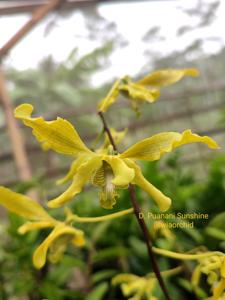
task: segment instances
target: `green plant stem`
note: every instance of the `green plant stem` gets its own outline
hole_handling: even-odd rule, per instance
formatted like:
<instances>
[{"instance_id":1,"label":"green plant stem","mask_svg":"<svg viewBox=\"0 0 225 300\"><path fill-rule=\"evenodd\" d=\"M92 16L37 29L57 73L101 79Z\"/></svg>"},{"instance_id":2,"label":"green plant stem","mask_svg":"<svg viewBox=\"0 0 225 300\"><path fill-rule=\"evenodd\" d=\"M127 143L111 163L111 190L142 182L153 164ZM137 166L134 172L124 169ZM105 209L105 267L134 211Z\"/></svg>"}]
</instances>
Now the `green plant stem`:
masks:
<instances>
[{"instance_id":1,"label":"green plant stem","mask_svg":"<svg viewBox=\"0 0 225 300\"><path fill-rule=\"evenodd\" d=\"M131 201L134 211L134 213L136 217L143 234L147 248L150 261L151 261L153 272L154 272L157 279L166 299L168 300L172 300L166 287L159 268L155 255L152 249L153 247L152 239L150 233L144 220L144 219L139 218L141 211L140 207L137 200L136 193L134 185L130 184L129 187L129 192ZM115 151L118 153L118 150L113 138L113 137L102 112L98 112L98 114L103 124L104 130L107 134L110 141Z\"/></svg>"},{"instance_id":2,"label":"green plant stem","mask_svg":"<svg viewBox=\"0 0 225 300\"><path fill-rule=\"evenodd\" d=\"M183 266L179 266L177 267L172 269L166 270L161 272L161 274L163 277L167 277L176 275L183 271ZM146 275L150 278L156 275L154 273L150 273Z\"/></svg>"},{"instance_id":3,"label":"green plant stem","mask_svg":"<svg viewBox=\"0 0 225 300\"><path fill-rule=\"evenodd\" d=\"M103 216L95 217L80 217L76 215L74 215L70 216L70 219L74 221L76 221L80 223L87 223L100 222L110 220L127 215L128 214L133 213L133 208L132 208L125 210L111 214Z\"/></svg>"},{"instance_id":4,"label":"green plant stem","mask_svg":"<svg viewBox=\"0 0 225 300\"><path fill-rule=\"evenodd\" d=\"M224 253L217 251L208 252L195 254L182 253L178 253L167 250L162 249L154 247L153 246L153 251L158 254L172 258L182 260L197 260L205 258L212 256L224 256Z\"/></svg>"}]
</instances>

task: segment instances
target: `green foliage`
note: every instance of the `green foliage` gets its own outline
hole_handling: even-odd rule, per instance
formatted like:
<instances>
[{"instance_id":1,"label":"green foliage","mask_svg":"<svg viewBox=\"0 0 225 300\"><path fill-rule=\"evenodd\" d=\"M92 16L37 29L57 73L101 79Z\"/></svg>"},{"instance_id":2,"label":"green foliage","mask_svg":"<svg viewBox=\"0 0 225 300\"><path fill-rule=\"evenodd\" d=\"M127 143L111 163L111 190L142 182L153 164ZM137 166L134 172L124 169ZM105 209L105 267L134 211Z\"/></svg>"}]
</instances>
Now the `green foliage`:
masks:
<instances>
[{"instance_id":1,"label":"green foliage","mask_svg":"<svg viewBox=\"0 0 225 300\"><path fill-rule=\"evenodd\" d=\"M8 70L8 78L14 88L11 92L12 98L16 105L27 101L33 104L38 102L39 103L38 107L41 112L45 112L50 104L54 103L54 109L50 109L52 113L66 107L73 107L73 110L85 100L86 106L90 102L97 101L101 96L103 89L90 88L90 83L93 73L94 73L107 67L109 63L108 61L108 57L113 48L113 44L111 42L107 42L104 46L97 48L91 52L81 57L79 54L78 49L74 49L63 63L56 63L50 55L42 61L37 69L30 69L22 71L18 71L13 69Z\"/></svg>"},{"instance_id":2,"label":"green foliage","mask_svg":"<svg viewBox=\"0 0 225 300\"><path fill-rule=\"evenodd\" d=\"M114 222L110 221L102 223L76 225L87 234L87 243L84 250L69 248L59 263L55 265L47 265L42 271L35 271L32 264L32 254L35 248L47 236L47 232L32 232L24 236L18 235L17 228L23 223L21 219L14 215L9 215L9 222L0 226L0 266L1 270L0 279L0 300L20 300L26 297L31 300L47 299L52 300L105 300L125 299L119 288L111 286L111 280L117 273L128 272L142 276L152 271L143 237L133 216L127 216ZM171 238L153 230L154 220L150 218L146 219L147 226L152 232L154 245L161 248L180 252L184 252L203 244L210 249L219 249L225 252L225 212L220 212L224 207L225 183L225 157L218 157L211 162L208 175L204 182L197 182L195 174L187 171L183 168L182 155L177 151L175 155L170 155L168 161L143 164L144 176L173 200L173 205L171 213L199 212L209 214L209 220L202 221L194 220L195 229L175 229L171 232L175 235ZM93 107L104 94L108 86L97 89L91 86L92 75L108 66L108 57L114 46L106 34L107 43L82 57L80 57L78 49L74 49L64 63L57 63L50 57L43 60L39 66L38 70L17 71L12 69L8 71L8 77L12 87L11 94L15 105L27 101L33 104L38 102L39 113L44 113L49 110L49 105L53 115L63 110L69 112L72 118L75 114L85 126L97 131L98 123L91 115L79 117L79 110L88 111L89 107ZM96 190L90 190L79 196L70 206L73 212L82 216L100 216L110 212L99 207ZM193 287L189 280L194 267L192 263L188 263L183 276L177 276L172 280L166 279L173 300L192 299L193 295ZM178 65L184 62L187 55L201 50L202 40L195 40L187 49L155 62L156 65L171 66L171 61L175 60ZM48 181L43 180L43 176L37 176L30 181L21 183L15 186L16 191L23 193L34 187L38 187L43 195L51 185ZM138 188L137 193L143 212L159 212L151 199ZM130 207L130 201L127 190L122 190L116 206L110 213L126 209ZM87 20L92 31L92 37L103 33L102 26L96 27L94 20L97 16L92 13ZM157 257L161 270L174 268L174 261L164 257ZM154 27L145 34L144 41L150 41L158 32L160 28ZM208 298L208 285L205 289L197 288L195 294L200 299ZM216 8L210 6L204 23L198 25L203 27L210 22L212 13ZM132 115L121 107L121 115L116 119L122 121ZM194 28L187 26L180 29L176 34L181 35ZM56 210L52 214L63 220L63 214L60 210ZM160 300L164 299L159 287L156 287L156 295ZM153 115L154 111L145 110L146 121ZM219 68L211 68L209 74L214 79L214 72ZM219 64L224 53L218 56ZM109 24L111 29L115 24Z\"/></svg>"},{"instance_id":3,"label":"green foliage","mask_svg":"<svg viewBox=\"0 0 225 300\"><path fill-rule=\"evenodd\" d=\"M100 284L95 287L92 291L86 298L86 300L102 300L108 289L108 284L105 282L104 282Z\"/></svg>"},{"instance_id":4,"label":"green foliage","mask_svg":"<svg viewBox=\"0 0 225 300\"><path fill-rule=\"evenodd\" d=\"M14 215L9 215L9 224L1 227L0 265L3 270L0 277L1 287L0 291L2 299L9 299L12 295L18 299L24 295L29 295L30 299L75 299L95 300L108 299L124 299L118 288L112 288L110 284L111 278L119 272L129 272L140 275L144 275L149 272L150 268L145 244L141 233L137 227L136 220L129 215L116 221L118 222L109 221L97 224L79 225L87 234L90 238L84 253L78 250L74 253L72 247L57 265L49 266L43 271L34 271L32 264L32 252L37 244L45 237L47 233L39 233L33 232L24 236L18 235L17 228L22 224L22 220ZM144 164L145 176L159 188L163 188L173 200L174 212L190 212L190 207L194 207L194 211L202 212L202 208L210 214L209 220L203 221L195 221L195 229L174 229L175 239L171 240L159 235L154 236L154 244L165 249L176 249L180 252L202 245L212 248L220 247L221 251L225 249L224 222L224 214L221 210L223 206L225 161L223 157L218 157L211 161L208 176L204 182L193 184L195 175L182 170L181 156L177 154L164 163L164 169L162 173L160 163ZM88 191L71 204L71 209L80 215L98 216L109 212L100 208L96 200L96 191ZM177 295L184 294L183 299L189 299L191 288L189 280L179 278L174 288L174 299L178 299ZM138 195L144 210L158 212L151 201L138 190ZM130 207L127 191L123 190L118 205L113 211L118 211ZM158 257L161 269L173 268L173 261L167 258ZM200 288L197 292L200 299L207 294ZM147 224L151 229L154 220L146 219ZM215 199L213 203L208 199ZM56 211L57 217L60 213ZM220 211L218 215L218 207ZM88 261L88 265L84 261Z\"/></svg>"},{"instance_id":5,"label":"green foliage","mask_svg":"<svg viewBox=\"0 0 225 300\"><path fill-rule=\"evenodd\" d=\"M204 207L204 212L209 213L210 213L211 217L211 218L217 214L221 212L221 207L224 207L222 203L221 204L221 199L223 199L225 191L225 157L223 156L217 158L210 163L209 177L208 180L207 185L204 189L201 194L199 194L197 201L200 207Z\"/></svg>"}]
</instances>

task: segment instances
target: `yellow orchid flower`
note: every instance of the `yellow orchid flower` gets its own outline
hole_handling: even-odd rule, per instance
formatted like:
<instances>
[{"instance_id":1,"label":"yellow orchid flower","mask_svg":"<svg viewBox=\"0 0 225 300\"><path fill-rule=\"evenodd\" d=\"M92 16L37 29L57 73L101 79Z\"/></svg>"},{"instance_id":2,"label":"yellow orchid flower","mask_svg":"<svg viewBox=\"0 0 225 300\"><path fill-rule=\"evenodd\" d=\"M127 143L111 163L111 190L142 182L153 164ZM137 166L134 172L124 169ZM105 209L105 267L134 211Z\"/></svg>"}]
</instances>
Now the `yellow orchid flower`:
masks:
<instances>
[{"instance_id":1,"label":"yellow orchid flower","mask_svg":"<svg viewBox=\"0 0 225 300\"><path fill-rule=\"evenodd\" d=\"M134 83L128 75L116 81L107 95L99 104L98 108L100 112L106 112L112 104L114 104L118 99L119 93L125 94L131 101L133 107L136 111L139 103L146 102L152 103L156 101L160 95L159 88L171 85L179 81L185 76L190 76L195 77L199 75L198 70L192 68L190 69L165 69L156 71L146 76L135 82Z\"/></svg>"},{"instance_id":2,"label":"yellow orchid flower","mask_svg":"<svg viewBox=\"0 0 225 300\"><path fill-rule=\"evenodd\" d=\"M201 274L206 275L208 284L211 286L212 293L212 297L208 298L211 300L218 300L223 299L223 294L225 291L225 254L221 252L217 251L210 251L198 252L194 254L186 253L178 253L166 250L153 247L153 251L158 254L172 258L183 260L196 260L198 263L192 275L191 281L195 290L199 286L201 278Z\"/></svg>"},{"instance_id":3,"label":"yellow orchid flower","mask_svg":"<svg viewBox=\"0 0 225 300\"><path fill-rule=\"evenodd\" d=\"M153 294L157 281L156 278L152 277L141 277L136 275L123 273L125 274L120 274L115 276L112 280L112 285L116 285L120 284L122 292L125 297L129 297L128 299L131 300L141 300L143 299L156 300L159 298L156 298Z\"/></svg>"},{"instance_id":4,"label":"yellow orchid flower","mask_svg":"<svg viewBox=\"0 0 225 300\"><path fill-rule=\"evenodd\" d=\"M112 282L113 285L120 285L122 290L123 295L127 297L132 296L129 300L140 300L144 299L155 300L159 299L154 296L154 291L157 284L157 281L154 273L150 273L145 276L141 277L133 274L127 273L123 273L117 275L113 277ZM173 276L181 272L182 271L182 267L178 267L176 268L160 272L163 277Z\"/></svg>"},{"instance_id":5,"label":"yellow orchid flower","mask_svg":"<svg viewBox=\"0 0 225 300\"><path fill-rule=\"evenodd\" d=\"M58 221L50 216L40 204L26 196L12 191L4 187L0 187L0 204L6 208L7 210L27 219L29 220L18 229L19 234L24 234L27 232L32 230L36 230L46 228L53 228L52 232L48 236L35 251L33 255L33 262L34 266L38 269L42 268L46 264L47 255L48 253L48 259L53 263L58 262L65 250L69 242L75 246L79 247L83 246L85 242L83 234L83 231L75 228L66 223Z\"/></svg>"},{"instance_id":6,"label":"yellow orchid flower","mask_svg":"<svg viewBox=\"0 0 225 300\"><path fill-rule=\"evenodd\" d=\"M223 256L215 255L201 259L199 259L199 265L196 267L192 276L192 283L194 287L198 286L200 283L201 273L206 275L208 284L211 286L212 294L211 300L219 300L225 291L225 253Z\"/></svg>"},{"instance_id":7,"label":"yellow orchid flower","mask_svg":"<svg viewBox=\"0 0 225 300\"><path fill-rule=\"evenodd\" d=\"M22 104L15 109L15 117L23 120L24 124L32 128L35 136L39 142L48 146L48 148L60 153L73 156L77 159L73 164L72 169L68 177L73 176L73 182L65 192L55 199L48 202L48 206L54 208L61 206L70 200L81 191L84 185L89 181L101 188L101 192L99 193L101 206L108 209L112 208L115 204L118 196L117 189L126 187L130 184L137 185L146 191L153 199L162 211L166 211L170 206L171 200L144 178L140 168L135 161L137 160L154 161L160 159L165 153L170 152L174 149L185 144L196 142L200 142L205 144L212 149L217 149L218 145L214 140L206 136L200 136L191 132L191 130L186 130L182 133L172 132L168 132L160 133L140 141L132 146L123 153L114 153L111 144L108 148L108 153L97 153L89 149L84 143L71 123L61 118L51 121L45 121L42 117L32 118L31 115L33 108L31 104Z\"/></svg>"},{"instance_id":8,"label":"yellow orchid flower","mask_svg":"<svg viewBox=\"0 0 225 300\"><path fill-rule=\"evenodd\" d=\"M68 172L64 177L60 179L56 182L58 185L63 184L71 180L75 174L79 165L84 159L85 162L85 156L75 160L72 163ZM128 130L127 128L121 131L117 131L113 128L110 128L110 131L114 141L117 145L121 143L121 142L124 138ZM108 152L108 147L110 146L110 142L107 134L105 132L104 136L104 140L102 144L99 148L95 150L96 153L107 154Z\"/></svg>"}]
</instances>

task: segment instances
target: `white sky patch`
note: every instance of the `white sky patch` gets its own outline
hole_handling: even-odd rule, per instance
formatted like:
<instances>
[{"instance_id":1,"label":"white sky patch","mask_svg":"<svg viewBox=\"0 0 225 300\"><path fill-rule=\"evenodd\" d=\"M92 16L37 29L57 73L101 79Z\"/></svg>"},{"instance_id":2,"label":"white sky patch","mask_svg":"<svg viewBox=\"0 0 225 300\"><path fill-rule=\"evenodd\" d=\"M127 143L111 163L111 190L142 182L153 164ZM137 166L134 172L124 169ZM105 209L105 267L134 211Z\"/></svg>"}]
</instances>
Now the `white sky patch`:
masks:
<instances>
[{"instance_id":1,"label":"white sky patch","mask_svg":"<svg viewBox=\"0 0 225 300\"><path fill-rule=\"evenodd\" d=\"M99 85L106 80L126 74L133 75L137 73L146 61L144 52L149 49L164 56L175 51L180 51L184 49L194 41L199 38L204 40L203 49L206 53L214 53L219 51L225 44L224 18L225 4L223 0L218 8L214 22L209 26L203 28L195 29L181 36L176 35L179 28L184 25L191 26L195 26L198 22L198 17L194 16L190 16L183 12L179 7L187 9L195 7L198 1L196 0L184 0L182 1L140 1L133 3L117 3L103 4L99 5L99 13L108 20L116 23L117 31L130 43L125 47L119 48L110 56L111 67L95 75L93 79L93 85ZM78 10L66 18L57 18L57 26L45 37L46 25L53 19L53 15L48 16L42 23L37 26L19 43L14 48L6 59L5 64L20 69L32 68L37 66L41 59L46 56L51 54L57 62L64 61L72 50L78 46L80 56L89 52L98 46L100 42L86 39L87 31L83 17ZM25 15L2 17L0 19L0 47L29 19L29 15ZM160 27L159 35L165 39L158 41L153 39L151 42L146 43L142 39L146 32L156 26ZM209 40L210 37L217 37L221 40ZM204 3L212 3L212 0L205 0Z\"/></svg>"}]
</instances>

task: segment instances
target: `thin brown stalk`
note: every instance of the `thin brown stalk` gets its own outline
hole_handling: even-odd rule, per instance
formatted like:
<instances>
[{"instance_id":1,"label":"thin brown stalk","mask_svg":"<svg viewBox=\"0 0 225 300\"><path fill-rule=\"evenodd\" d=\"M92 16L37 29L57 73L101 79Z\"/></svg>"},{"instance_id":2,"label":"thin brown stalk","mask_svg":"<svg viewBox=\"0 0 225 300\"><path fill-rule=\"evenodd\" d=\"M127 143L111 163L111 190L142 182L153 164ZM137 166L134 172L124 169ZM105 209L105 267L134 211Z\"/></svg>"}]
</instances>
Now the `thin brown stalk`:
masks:
<instances>
[{"instance_id":1,"label":"thin brown stalk","mask_svg":"<svg viewBox=\"0 0 225 300\"><path fill-rule=\"evenodd\" d=\"M0 103L4 112L6 127L7 125L7 129L11 143L13 156L16 168L19 178L23 181L28 181L32 179L32 172L28 157L26 150L24 141L18 125L14 117L13 112L13 107L11 99L9 93L7 89L6 81L3 70L0 69ZM28 195L34 199L38 200L37 193L33 190L28 191Z\"/></svg>"},{"instance_id":2,"label":"thin brown stalk","mask_svg":"<svg viewBox=\"0 0 225 300\"><path fill-rule=\"evenodd\" d=\"M23 138L20 131L17 123L13 115L13 107L11 99L6 86L6 82L4 74L0 68L0 102L2 106L4 113L5 117L5 121L10 139L12 144L12 150L16 166L20 179L26 181L32 178L31 170L26 152Z\"/></svg>"},{"instance_id":3,"label":"thin brown stalk","mask_svg":"<svg viewBox=\"0 0 225 300\"><path fill-rule=\"evenodd\" d=\"M136 217L143 234L146 245L148 252L149 258L151 262L153 271L154 272L156 277L163 292L166 300L171 300L171 298L168 291L166 287L159 268L155 255L152 249L153 245L151 236L144 219L139 217L141 212L140 206L139 206L134 185L130 184L129 187L129 192L132 205L134 209L134 213ZM118 150L113 138L113 137L102 112L98 112L98 114L103 124L104 130L107 134L110 141L115 151L118 153Z\"/></svg>"}]
</instances>

